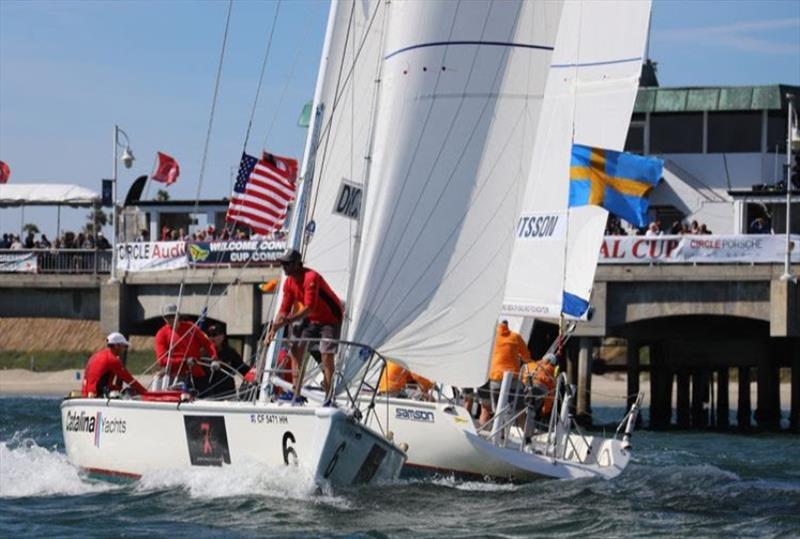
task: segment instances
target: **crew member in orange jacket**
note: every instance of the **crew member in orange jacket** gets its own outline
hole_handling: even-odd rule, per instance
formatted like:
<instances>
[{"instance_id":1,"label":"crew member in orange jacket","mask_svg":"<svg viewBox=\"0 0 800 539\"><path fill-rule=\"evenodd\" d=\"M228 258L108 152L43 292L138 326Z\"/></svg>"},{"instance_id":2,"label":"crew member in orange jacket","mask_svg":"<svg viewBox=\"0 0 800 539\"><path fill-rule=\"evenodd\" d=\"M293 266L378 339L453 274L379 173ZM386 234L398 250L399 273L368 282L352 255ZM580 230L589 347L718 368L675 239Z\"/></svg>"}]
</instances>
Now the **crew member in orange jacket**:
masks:
<instances>
[{"instance_id":1,"label":"crew member in orange jacket","mask_svg":"<svg viewBox=\"0 0 800 539\"><path fill-rule=\"evenodd\" d=\"M423 395L427 395L433 386L431 381L408 370L389 360L379 382L379 391L389 396L398 396L406 387L408 383L415 382Z\"/></svg>"},{"instance_id":2,"label":"crew member in orange jacket","mask_svg":"<svg viewBox=\"0 0 800 539\"><path fill-rule=\"evenodd\" d=\"M214 345L202 330L194 323L180 319L176 305L172 304L165 307L163 313L165 323L155 335L155 352L158 363L163 367L168 369L169 376L174 380L191 377L194 383L194 387L199 391L203 391L208 377L208 371L194 361L205 355L217 360L217 351Z\"/></svg>"},{"instance_id":3,"label":"crew member in orange jacket","mask_svg":"<svg viewBox=\"0 0 800 539\"><path fill-rule=\"evenodd\" d=\"M555 388L555 373L557 362L557 358L555 354L551 353L547 353L542 359L528 363L523 373L523 381L527 384L531 384L534 397L538 400L536 407L539 417L546 417L550 414L553 404Z\"/></svg>"},{"instance_id":4,"label":"crew member in orange jacket","mask_svg":"<svg viewBox=\"0 0 800 539\"><path fill-rule=\"evenodd\" d=\"M520 370L522 362L528 363L531 359L530 353L523 338L517 333L510 330L507 321L503 320L497 327L493 353L491 362L488 382L478 390L481 401L481 410L480 423L487 423L491 417L493 410L496 406L502 380L505 372L513 372L516 379Z\"/></svg>"},{"instance_id":5,"label":"crew member in orange jacket","mask_svg":"<svg viewBox=\"0 0 800 539\"><path fill-rule=\"evenodd\" d=\"M125 367L120 358L130 343L119 333L115 332L108 335L106 341L107 347L93 354L87 362L82 385L82 397L106 397L110 391L121 390L121 383L125 382L135 391L140 394L146 393L145 387L140 384Z\"/></svg>"}]
</instances>

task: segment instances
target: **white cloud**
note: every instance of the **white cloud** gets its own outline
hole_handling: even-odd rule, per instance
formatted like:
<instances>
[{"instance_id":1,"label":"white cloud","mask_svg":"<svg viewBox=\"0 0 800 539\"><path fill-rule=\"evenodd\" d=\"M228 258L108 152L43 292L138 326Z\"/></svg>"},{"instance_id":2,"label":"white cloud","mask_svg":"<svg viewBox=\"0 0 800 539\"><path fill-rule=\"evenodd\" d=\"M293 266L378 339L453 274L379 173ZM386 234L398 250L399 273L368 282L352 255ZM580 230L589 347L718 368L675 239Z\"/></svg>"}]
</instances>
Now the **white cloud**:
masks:
<instances>
[{"instance_id":1,"label":"white cloud","mask_svg":"<svg viewBox=\"0 0 800 539\"><path fill-rule=\"evenodd\" d=\"M800 54L800 18L788 18L739 22L730 24L689 28L681 28L661 30L653 30L653 42L674 42L678 41L698 44L717 45L748 52L758 52L772 54ZM796 38L790 41L778 41L770 34L783 29L796 29Z\"/></svg>"}]
</instances>

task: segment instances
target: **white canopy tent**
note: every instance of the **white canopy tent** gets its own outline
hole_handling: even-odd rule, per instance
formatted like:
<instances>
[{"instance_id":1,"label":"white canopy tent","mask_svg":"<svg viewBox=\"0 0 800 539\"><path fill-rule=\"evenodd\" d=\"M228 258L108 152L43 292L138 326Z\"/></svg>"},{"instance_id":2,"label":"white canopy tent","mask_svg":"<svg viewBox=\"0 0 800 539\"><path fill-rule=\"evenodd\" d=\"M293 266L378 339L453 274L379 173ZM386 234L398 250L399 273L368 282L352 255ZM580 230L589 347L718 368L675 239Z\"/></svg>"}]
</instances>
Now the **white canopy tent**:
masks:
<instances>
[{"instance_id":1,"label":"white canopy tent","mask_svg":"<svg viewBox=\"0 0 800 539\"><path fill-rule=\"evenodd\" d=\"M72 184L0 184L0 207L66 205L76 207L90 207L100 198L99 194L87 188Z\"/></svg>"},{"instance_id":2,"label":"white canopy tent","mask_svg":"<svg viewBox=\"0 0 800 539\"><path fill-rule=\"evenodd\" d=\"M98 193L87 188L73 184L52 184L41 183L37 184L0 184L0 208L18 207L22 208L21 220L24 221L24 206L58 206L56 237L60 236L61 220L61 206L80 207L91 207L101 198ZM23 229L21 221L20 230Z\"/></svg>"}]
</instances>

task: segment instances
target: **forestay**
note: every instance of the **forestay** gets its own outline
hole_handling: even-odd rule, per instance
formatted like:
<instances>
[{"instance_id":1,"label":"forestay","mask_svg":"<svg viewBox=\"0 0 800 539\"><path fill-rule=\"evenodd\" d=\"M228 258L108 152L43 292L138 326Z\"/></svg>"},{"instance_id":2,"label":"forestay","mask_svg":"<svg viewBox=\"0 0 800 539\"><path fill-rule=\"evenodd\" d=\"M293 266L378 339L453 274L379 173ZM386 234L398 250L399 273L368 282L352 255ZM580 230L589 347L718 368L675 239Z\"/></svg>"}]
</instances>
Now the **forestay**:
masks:
<instances>
[{"instance_id":1,"label":"forestay","mask_svg":"<svg viewBox=\"0 0 800 539\"><path fill-rule=\"evenodd\" d=\"M558 33L552 66L547 83L542 116L530 168L530 178L524 198L503 306L503 314L558 319L562 311L578 317L586 314L607 215L603 208L588 206L568 210L570 154L573 142L613 150L623 150L638 84L650 10L650 2L615 1L566 2Z\"/></svg>"},{"instance_id":2,"label":"forestay","mask_svg":"<svg viewBox=\"0 0 800 539\"><path fill-rule=\"evenodd\" d=\"M391 2L387 19L386 43L374 142L373 165L366 200L362 241L351 294L349 340L366 344L427 378L459 386L477 386L484 382L496 318L501 306L516 217L528 171L546 78L562 6L561 2L419 2ZM350 361L347 372L351 374L358 362Z\"/></svg>"},{"instance_id":3,"label":"forestay","mask_svg":"<svg viewBox=\"0 0 800 539\"><path fill-rule=\"evenodd\" d=\"M325 105L316 158L316 171L308 207L308 220L314 221L314 233L305 246L305 264L321 273L340 298L345 299L353 261L358 209L363 206L363 183L365 178L370 132L374 114L373 99L378 87L377 82L382 54L382 41L386 4L375 0L367 1L342 0L335 3L332 21L331 40L327 58L327 68L322 80L318 104Z\"/></svg>"}]
</instances>

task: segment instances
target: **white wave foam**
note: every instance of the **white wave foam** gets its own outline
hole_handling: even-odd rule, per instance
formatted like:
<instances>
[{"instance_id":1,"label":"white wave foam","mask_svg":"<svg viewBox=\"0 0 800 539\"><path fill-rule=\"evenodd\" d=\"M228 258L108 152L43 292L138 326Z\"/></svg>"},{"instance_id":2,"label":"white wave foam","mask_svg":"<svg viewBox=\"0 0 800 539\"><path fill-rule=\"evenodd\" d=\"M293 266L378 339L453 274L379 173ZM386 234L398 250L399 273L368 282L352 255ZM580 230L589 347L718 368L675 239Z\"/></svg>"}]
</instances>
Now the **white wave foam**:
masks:
<instances>
[{"instance_id":1,"label":"white wave foam","mask_svg":"<svg viewBox=\"0 0 800 539\"><path fill-rule=\"evenodd\" d=\"M245 496L261 496L308 501L348 509L348 502L342 498L336 497L327 489L323 489L322 494L314 481L312 474L300 468L290 467L270 467L254 463L238 463L230 466L214 467L199 467L153 471L144 473L134 488L139 492L179 488L184 490L193 498L198 499L237 498Z\"/></svg>"},{"instance_id":2,"label":"white wave foam","mask_svg":"<svg viewBox=\"0 0 800 539\"><path fill-rule=\"evenodd\" d=\"M464 491L491 492L502 492L519 490L520 486L510 483L502 483L475 481L466 481L458 480L452 477L446 477L442 478L436 478L429 481L424 481L436 485Z\"/></svg>"},{"instance_id":3,"label":"white wave foam","mask_svg":"<svg viewBox=\"0 0 800 539\"><path fill-rule=\"evenodd\" d=\"M89 481L82 477L77 468L71 465L64 454L38 446L33 440L27 439L20 440L16 437L8 442L0 442L0 497L5 498L62 495L77 495L107 491L117 486Z\"/></svg>"}]
</instances>

